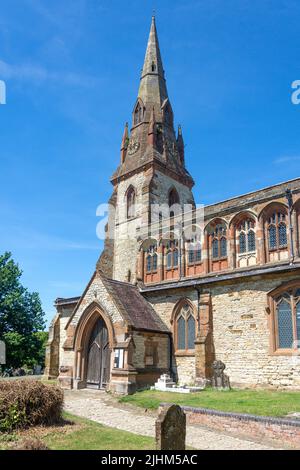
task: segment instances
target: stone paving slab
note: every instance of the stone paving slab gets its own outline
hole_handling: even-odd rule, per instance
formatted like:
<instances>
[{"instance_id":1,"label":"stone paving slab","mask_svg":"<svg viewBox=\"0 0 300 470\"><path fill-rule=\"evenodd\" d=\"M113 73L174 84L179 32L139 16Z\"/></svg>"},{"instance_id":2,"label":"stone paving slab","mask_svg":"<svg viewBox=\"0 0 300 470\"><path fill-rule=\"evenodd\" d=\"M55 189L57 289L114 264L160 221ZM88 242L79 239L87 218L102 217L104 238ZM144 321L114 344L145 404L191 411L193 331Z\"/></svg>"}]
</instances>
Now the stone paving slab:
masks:
<instances>
[{"instance_id":1,"label":"stone paving slab","mask_svg":"<svg viewBox=\"0 0 300 470\"><path fill-rule=\"evenodd\" d=\"M75 415L89 419L107 426L137 434L147 436L154 437L155 433L155 425L156 413L152 412L147 413L135 407L121 404L115 399L105 392L96 390L67 390L65 393L65 410ZM230 436L226 434L210 430L204 427L193 425L187 425L187 437L186 441L187 445L199 450L268 450L279 449L266 444Z\"/></svg>"}]
</instances>

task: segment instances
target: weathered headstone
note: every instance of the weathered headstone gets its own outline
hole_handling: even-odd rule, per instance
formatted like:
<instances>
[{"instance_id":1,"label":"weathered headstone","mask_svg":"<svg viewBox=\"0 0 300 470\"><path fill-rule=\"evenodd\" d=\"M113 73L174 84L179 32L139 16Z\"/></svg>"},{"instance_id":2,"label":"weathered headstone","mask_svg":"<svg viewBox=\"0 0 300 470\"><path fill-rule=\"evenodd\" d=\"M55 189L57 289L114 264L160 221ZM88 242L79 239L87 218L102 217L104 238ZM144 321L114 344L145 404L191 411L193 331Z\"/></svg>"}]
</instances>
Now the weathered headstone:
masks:
<instances>
[{"instance_id":1,"label":"weathered headstone","mask_svg":"<svg viewBox=\"0 0 300 470\"><path fill-rule=\"evenodd\" d=\"M219 360L215 360L212 365L213 373L212 382L211 380L213 388L222 389L226 389L226 390L230 389L230 383L229 378L224 372L226 366L223 362Z\"/></svg>"},{"instance_id":2,"label":"weathered headstone","mask_svg":"<svg viewBox=\"0 0 300 470\"><path fill-rule=\"evenodd\" d=\"M155 424L156 430L156 450L185 450L186 428L186 416L184 412L180 406L176 405L165 405L160 408L159 414Z\"/></svg>"},{"instance_id":3,"label":"weathered headstone","mask_svg":"<svg viewBox=\"0 0 300 470\"><path fill-rule=\"evenodd\" d=\"M40 365L35 365L34 368L34 375L41 375L42 370L42 366Z\"/></svg>"}]
</instances>

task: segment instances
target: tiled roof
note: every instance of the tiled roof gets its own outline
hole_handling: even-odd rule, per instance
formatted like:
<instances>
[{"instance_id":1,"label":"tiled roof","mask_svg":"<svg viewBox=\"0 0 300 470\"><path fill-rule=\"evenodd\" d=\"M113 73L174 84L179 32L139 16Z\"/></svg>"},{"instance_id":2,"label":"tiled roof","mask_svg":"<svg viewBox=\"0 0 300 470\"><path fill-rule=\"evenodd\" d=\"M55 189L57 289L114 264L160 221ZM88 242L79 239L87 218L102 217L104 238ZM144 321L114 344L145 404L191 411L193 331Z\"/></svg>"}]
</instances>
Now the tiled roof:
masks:
<instances>
[{"instance_id":1,"label":"tiled roof","mask_svg":"<svg viewBox=\"0 0 300 470\"><path fill-rule=\"evenodd\" d=\"M103 282L113 299L125 321L136 330L145 330L161 332L168 332L169 330L152 307L140 293L137 287L131 284L106 278L103 274L100 274Z\"/></svg>"}]
</instances>

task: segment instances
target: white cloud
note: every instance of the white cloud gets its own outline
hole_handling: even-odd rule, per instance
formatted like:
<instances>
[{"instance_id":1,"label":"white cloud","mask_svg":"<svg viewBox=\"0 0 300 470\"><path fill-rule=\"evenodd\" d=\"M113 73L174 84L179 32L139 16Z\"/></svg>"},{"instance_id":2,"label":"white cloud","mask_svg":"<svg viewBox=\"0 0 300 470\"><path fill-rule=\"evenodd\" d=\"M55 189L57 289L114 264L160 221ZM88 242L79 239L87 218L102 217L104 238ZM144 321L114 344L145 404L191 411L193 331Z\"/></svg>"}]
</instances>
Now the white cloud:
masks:
<instances>
[{"instance_id":1,"label":"white cloud","mask_svg":"<svg viewBox=\"0 0 300 470\"><path fill-rule=\"evenodd\" d=\"M0 227L0 242L2 246L7 245L7 249L13 251L16 246L16 248L37 250L60 251L80 250L84 251L89 250L100 252L102 246L100 241L94 243L65 239L54 235L36 231L29 228L23 228L19 226L8 226L8 225Z\"/></svg>"},{"instance_id":2,"label":"white cloud","mask_svg":"<svg viewBox=\"0 0 300 470\"><path fill-rule=\"evenodd\" d=\"M28 80L32 82L39 83L49 81L71 86L90 87L94 86L98 83L98 79L88 76L71 72L56 71L50 70L42 66L28 63L15 65L6 62L0 59L0 76L6 80L13 79L24 81L24 80Z\"/></svg>"},{"instance_id":3,"label":"white cloud","mask_svg":"<svg viewBox=\"0 0 300 470\"><path fill-rule=\"evenodd\" d=\"M290 156L285 156L279 157L272 162L277 165L290 163L295 162L299 162L300 160L300 155Z\"/></svg>"}]
</instances>

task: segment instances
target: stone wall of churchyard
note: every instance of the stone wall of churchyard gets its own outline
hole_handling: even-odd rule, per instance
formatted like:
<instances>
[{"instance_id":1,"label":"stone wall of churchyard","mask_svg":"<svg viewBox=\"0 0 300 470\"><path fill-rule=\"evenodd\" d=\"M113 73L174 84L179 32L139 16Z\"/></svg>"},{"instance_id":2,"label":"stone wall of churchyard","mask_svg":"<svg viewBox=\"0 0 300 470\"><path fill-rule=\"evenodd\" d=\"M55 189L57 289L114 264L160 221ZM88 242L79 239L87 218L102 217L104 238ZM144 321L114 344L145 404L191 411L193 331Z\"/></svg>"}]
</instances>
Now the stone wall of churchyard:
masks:
<instances>
[{"instance_id":1,"label":"stone wall of churchyard","mask_svg":"<svg viewBox=\"0 0 300 470\"><path fill-rule=\"evenodd\" d=\"M237 282L232 284L215 287L211 290L212 298L213 326L213 334L216 357L226 363L226 371L232 383L246 386L250 385L259 386L284 387L300 387L300 362L296 357L284 355L274 355L270 349L270 337L272 333L270 326L270 316L266 309L267 305L267 294L282 283L294 278L290 276L282 278L277 276L276 278L261 278L251 281Z\"/></svg>"},{"instance_id":2,"label":"stone wall of churchyard","mask_svg":"<svg viewBox=\"0 0 300 470\"><path fill-rule=\"evenodd\" d=\"M226 412L203 408L183 407L183 409L186 414L188 423L202 426L238 437L251 438L260 441L263 439L272 443L280 447L284 446L299 449L300 447L300 424L299 420L285 419Z\"/></svg>"}]
</instances>

